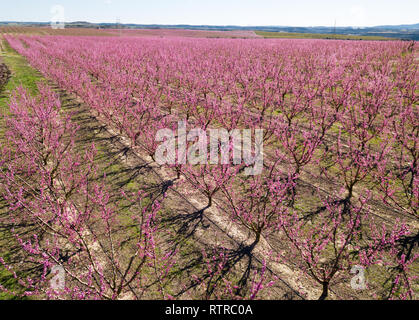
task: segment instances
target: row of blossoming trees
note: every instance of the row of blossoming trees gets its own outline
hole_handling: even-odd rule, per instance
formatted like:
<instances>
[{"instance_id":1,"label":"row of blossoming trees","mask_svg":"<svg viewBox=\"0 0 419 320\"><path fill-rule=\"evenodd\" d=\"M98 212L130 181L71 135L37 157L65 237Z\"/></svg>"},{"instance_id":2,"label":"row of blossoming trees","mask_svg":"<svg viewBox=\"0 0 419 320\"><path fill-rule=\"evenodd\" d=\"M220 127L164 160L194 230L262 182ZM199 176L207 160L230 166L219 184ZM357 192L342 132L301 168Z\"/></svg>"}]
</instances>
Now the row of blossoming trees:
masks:
<instances>
[{"instance_id":1,"label":"row of blossoming trees","mask_svg":"<svg viewBox=\"0 0 419 320\"><path fill-rule=\"evenodd\" d=\"M236 40L46 37L10 37L6 39L14 49L28 59L29 63L62 88L80 97L100 121L129 140L132 149L153 159L159 144L155 137L160 129L176 127L178 121L186 119L188 128L206 130L213 128L263 130L263 172L257 175L245 175L250 163L209 164L171 163L174 185L181 183L199 191L208 201L207 206L228 217L241 229L250 232L252 240L247 249L250 254L258 246L266 249L267 242L275 260L292 266L319 287L322 300L330 296L330 287L343 281L350 282L350 271L355 265L367 268L370 293L376 298L417 298L418 261L419 131L416 47L402 42L363 42L292 40ZM16 235L24 251L45 268L39 278L43 279L53 264L64 265L73 282L66 293L79 297L118 298L124 297L139 298L152 269L162 297L167 297L162 283L176 259L176 252L159 252L153 237L157 229L156 215L160 208L158 200L143 202L138 194L128 201L138 202L130 216L139 227L137 243L129 250L122 250L114 235L123 228L114 212L105 187L89 182L96 173L92 160L94 147L82 154L74 153L73 124L59 116L57 99L49 89L42 87L39 101L20 91L10 105L12 115L8 121L7 146L3 151L1 180L13 223L37 224L43 229L42 235ZM271 285L265 274L267 266L264 262L262 275L256 275L246 296L238 286L226 280L215 297L255 297L260 290ZM222 278L230 265L223 250L219 248L207 259L209 279ZM59 260L65 251L72 252L71 262ZM206 284L208 299L215 290L211 281ZM42 283L31 280L24 285L39 289ZM235 152L227 140L225 146ZM159 268L152 263L160 260Z\"/></svg>"}]
</instances>

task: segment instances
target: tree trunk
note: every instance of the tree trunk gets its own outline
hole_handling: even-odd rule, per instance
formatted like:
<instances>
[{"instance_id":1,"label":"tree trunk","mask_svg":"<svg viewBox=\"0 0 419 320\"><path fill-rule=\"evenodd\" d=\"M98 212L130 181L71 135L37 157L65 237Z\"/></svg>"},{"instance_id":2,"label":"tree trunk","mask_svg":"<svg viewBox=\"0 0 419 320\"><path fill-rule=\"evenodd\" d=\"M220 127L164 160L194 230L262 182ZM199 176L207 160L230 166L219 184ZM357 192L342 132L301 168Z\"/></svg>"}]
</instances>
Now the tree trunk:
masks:
<instances>
[{"instance_id":1,"label":"tree trunk","mask_svg":"<svg viewBox=\"0 0 419 320\"><path fill-rule=\"evenodd\" d=\"M257 231L255 240L250 247L250 250L253 250L257 245L260 241L261 237L261 232L262 231L258 232Z\"/></svg>"},{"instance_id":2,"label":"tree trunk","mask_svg":"<svg viewBox=\"0 0 419 320\"><path fill-rule=\"evenodd\" d=\"M329 283L327 282L323 282L323 290L322 294L319 298L319 301L324 301L328 297L328 293Z\"/></svg>"}]
</instances>

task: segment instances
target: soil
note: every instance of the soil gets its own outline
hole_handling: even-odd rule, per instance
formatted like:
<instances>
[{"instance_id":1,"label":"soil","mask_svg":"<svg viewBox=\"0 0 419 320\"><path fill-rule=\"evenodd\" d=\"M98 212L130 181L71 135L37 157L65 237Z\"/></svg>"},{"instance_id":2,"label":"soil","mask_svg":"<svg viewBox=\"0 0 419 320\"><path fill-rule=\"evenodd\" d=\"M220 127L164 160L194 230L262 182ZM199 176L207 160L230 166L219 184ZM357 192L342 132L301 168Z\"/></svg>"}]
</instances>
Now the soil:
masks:
<instances>
[{"instance_id":1,"label":"soil","mask_svg":"<svg viewBox=\"0 0 419 320\"><path fill-rule=\"evenodd\" d=\"M7 66L0 61L0 91L1 92L3 88L7 83L11 75L11 73Z\"/></svg>"}]
</instances>

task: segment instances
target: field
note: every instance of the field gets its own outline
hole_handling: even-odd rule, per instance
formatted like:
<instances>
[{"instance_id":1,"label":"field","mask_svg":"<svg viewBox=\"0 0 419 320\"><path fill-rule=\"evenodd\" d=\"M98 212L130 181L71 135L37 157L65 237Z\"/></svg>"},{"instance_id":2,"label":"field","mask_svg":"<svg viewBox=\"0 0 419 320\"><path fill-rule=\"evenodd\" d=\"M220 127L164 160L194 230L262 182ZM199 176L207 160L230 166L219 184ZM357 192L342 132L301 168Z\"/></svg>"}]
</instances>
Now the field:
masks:
<instances>
[{"instance_id":1,"label":"field","mask_svg":"<svg viewBox=\"0 0 419 320\"><path fill-rule=\"evenodd\" d=\"M124 29L120 30L112 29L75 28L59 29L52 29L48 27L33 27L11 26L0 26L0 34L12 34L45 35L68 36L122 36L157 37L177 37L200 38L247 38L251 39L255 38L278 39L317 39L340 40L356 40L379 41L392 40L391 38L379 36L365 36L337 34L303 33L254 31L213 31L195 30L173 29Z\"/></svg>"},{"instance_id":2,"label":"field","mask_svg":"<svg viewBox=\"0 0 419 320\"><path fill-rule=\"evenodd\" d=\"M0 204L0 298L9 299L275 299L279 300L322 299L418 299L419 289L419 180L418 45L399 41L354 41L315 39L262 39L289 35L254 32L224 33L181 30L56 30L36 28L20 30L1 29L0 91ZM213 132L220 133L208 148Z\"/></svg>"},{"instance_id":3,"label":"field","mask_svg":"<svg viewBox=\"0 0 419 320\"><path fill-rule=\"evenodd\" d=\"M77 28L55 29L48 27L33 27L11 26L0 26L0 34L10 34L19 35L23 34L32 35L44 35L67 36L130 36L153 37L180 37L203 38L263 38L252 31L207 31L195 30L173 29L111 29Z\"/></svg>"},{"instance_id":4,"label":"field","mask_svg":"<svg viewBox=\"0 0 419 320\"><path fill-rule=\"evenodd\" d=\"M328 34L306 33L296 33L278 32L274 32L256 31L255 33L260 36L269 39L273 38L286 39L323 39L346 40L361 40L378 41L391 40L391 38L376 36L363 36L355 35L333 34Z\"/></svg>"}]
</instances>

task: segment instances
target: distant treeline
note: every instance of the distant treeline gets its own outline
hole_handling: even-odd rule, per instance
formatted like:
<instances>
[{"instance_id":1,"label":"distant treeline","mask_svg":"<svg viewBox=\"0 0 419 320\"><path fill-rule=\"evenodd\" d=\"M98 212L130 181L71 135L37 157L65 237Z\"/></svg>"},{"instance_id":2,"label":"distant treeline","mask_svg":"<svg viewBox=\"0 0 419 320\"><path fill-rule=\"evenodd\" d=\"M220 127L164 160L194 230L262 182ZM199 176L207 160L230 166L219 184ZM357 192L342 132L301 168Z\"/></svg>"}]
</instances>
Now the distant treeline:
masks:
<instances>
[{"instance_id":1,"label":"distant treeline","mask_svg":"<svg viewBox=\"0 0 419 320\"><path fill-rule=\"evenodd\" d=\"M154 24L150 25L140 24L102 23L92 23L79 21L77 22L66 23L66 28L85 28L108 29L178 29L201 30L224 31L249 30L265 32L307 33L314 34L328 34L333 35L335 34L353 36L364 36L393 38L409 40L419 40L419 24L391 26L382 26L361 28L345 27L327 27L323 26L315 27L301 27L279 26L221 26L199 25L164 25ZM17 22L9 21L7 22L0 22L0 25L38 26L47 26L50 22Z\"/></svg>"}]
</instances>

